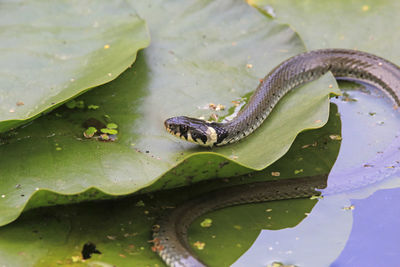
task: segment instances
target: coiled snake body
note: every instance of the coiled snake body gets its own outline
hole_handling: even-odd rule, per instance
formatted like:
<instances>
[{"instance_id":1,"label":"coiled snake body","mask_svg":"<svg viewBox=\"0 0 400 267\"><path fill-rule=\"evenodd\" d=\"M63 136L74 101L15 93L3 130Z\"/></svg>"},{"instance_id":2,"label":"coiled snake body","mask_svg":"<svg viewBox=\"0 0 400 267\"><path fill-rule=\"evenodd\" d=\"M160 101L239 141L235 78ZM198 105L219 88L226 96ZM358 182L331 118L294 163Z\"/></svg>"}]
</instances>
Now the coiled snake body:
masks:
<instances>
[{"instance_id":1,"label":"coiled snake body","mask_svg":"<svg viewBox=\"0 0 400 267\"><path fill-rule=\"evenodd\" d=\"M260 84L245 107L238 114L233 120L225 123L208 122L183 116L170 118L165 121L165 126L168 132L182 139L204 146L219 146L236 142L247 136L260 126L281 98L291 90L297 87L320 77L329 71L338 79L352 80L358 82L371 84L384 92L394 101L396 106L400 106L400 68L394 64L380 57L362 51L339 49L326 49L307 52L293 57L283 62L269 73ZM169 266L206 266L191 254L187 239L187 230L191 222L197 217L207 212L229 206L249 203L296 198L309 197L319 193L314 189L325 187L326 180L319 176L296 179L253 183L249 185L242 185L220 190L192 200L187 202L159 220L153 236L158 248L158 253Z\"/></svg>"}]
</instances>

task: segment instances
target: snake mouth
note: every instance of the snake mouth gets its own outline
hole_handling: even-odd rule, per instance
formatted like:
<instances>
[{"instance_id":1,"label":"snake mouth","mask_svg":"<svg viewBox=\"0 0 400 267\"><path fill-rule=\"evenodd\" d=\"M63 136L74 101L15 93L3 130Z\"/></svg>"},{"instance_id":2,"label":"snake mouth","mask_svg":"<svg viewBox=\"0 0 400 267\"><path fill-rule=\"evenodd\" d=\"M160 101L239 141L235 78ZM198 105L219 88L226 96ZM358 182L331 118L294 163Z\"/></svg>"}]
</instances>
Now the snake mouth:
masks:
<instances>
[{"instance_id":1,"label":"snake mouth","mask_svg":"<svg viewBox=\"0 0 400 267\"><path fill-rule=\"evenodd\" d=\"M174 125L169 123L166 121L165 120L164 124L166 131L170 134L176 137L184 140L189 141L187 137L188 137L187 133L182 133L179 131L179 127L173 127Z\"/></svg>"},{"instance_id":2,"label":"snake mouth","mask_svg":"<svg viewBox=\"0 0 400 267\"><path fill-rule=\"evenodd\" d=\"M168 120L165 120L164 123L165 128L167 132L173 135L175 135L179 134L178 137L179 135L180 137L180 132L178 127L174 127L174 124L169 123Z\"/></svg>"},{"instance_id":3,"label":"snake mouth","mask_svg":"<svg viewBox=\"0 0 400 267\"><path fill-rule=\"evenodd\" d=\"M170 126L167 119L166 121L165 119L164 123L164 127L165 127L167 131L170 131Z\"/></svg>"},{"instance_id":4,"label":"snake mouth","mask_svg":"<svg viewBox=\"0 0 400 267\"><path fill-rule=\"evenodd\" d=\"M182 138L183 136L179 131L175 131L168 127L166 127L166 131L171 134L177 137Z\"/></svg>"}]
</instances>

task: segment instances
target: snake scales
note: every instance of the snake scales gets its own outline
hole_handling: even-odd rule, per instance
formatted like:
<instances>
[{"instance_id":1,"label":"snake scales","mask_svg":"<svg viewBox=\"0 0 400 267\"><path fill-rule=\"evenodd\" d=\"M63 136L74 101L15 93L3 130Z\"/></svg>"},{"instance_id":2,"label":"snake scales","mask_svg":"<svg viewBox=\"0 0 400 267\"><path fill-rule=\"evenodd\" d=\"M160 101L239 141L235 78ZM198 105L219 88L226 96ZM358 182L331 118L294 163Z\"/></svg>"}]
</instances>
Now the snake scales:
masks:
<instances>
[{"instance_id":1,"label":"snake scales","mask_svg":"<svg viewBox=\"0 0 400 267\"><path fill-rule=\"evenodd\" d=\"M223 123L211 122L183 116L170 118L165 121L165 126L168 132L182 139L204 146L219 146L236 142L247 136L257 129L268 116L280 99L287 93L293 89L320 77L329 71L338 79L342 79L371 84L384 92L394 101L396 106L400 106L400 68L394 64L380 57L360 51L341 49L325 49L307 52L293 57L283 62L270 72L262 81L247 104L232 121ZM153 236L158 248L158 253L169 266L206 266L193 255L187 242L187 231L192 221L197 217L207 212L233 205L296 198L309 197L319 193L314 189L326 187L326 175L295 179L289 179L277 181L259 182L222 189L191 200L178 207L167 215L160 218L154 230Z\"/></svg>"}]
</instances>

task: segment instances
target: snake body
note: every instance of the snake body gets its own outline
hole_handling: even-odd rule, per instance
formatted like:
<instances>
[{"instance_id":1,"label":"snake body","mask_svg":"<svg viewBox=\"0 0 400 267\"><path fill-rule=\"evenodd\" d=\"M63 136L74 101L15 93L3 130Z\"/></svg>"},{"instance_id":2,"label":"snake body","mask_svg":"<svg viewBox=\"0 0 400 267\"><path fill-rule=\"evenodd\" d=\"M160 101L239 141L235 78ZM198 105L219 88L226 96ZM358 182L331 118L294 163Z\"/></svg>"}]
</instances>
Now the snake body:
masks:
<instances>
[{"instance_id":1,"label":"snake body","mask_svg":"<svg viewBox=\"0 0 400 267\"><path fill-rule=\"evenodd\" d=\"M205 146L218 146L236 142L253 132L264 121L281 98L292 89L318 78L329 71L338 79L344 79L371 84L384 92L394 101L395 105L400 106L400 68L394 64L380 57L360 51L340 49L326 49L307 52L288 59L275 68L264 78L247 104L232 121L224 123L216 123L182 116L171 118L165 121L167 131L183 139ZM187 241L187 230L193 220L204 213L230 206L251 203L287 199L309 197L319 193L314 189L326 187L326 175L292 179L256 183L236 186L215 191L191 200L178 207L168 214L160 218L153 232L156 251L169 266L184 266L197 267L205 265L192 254Z\"/></svg>"},{"instance_id":2,"label":"snake body","mask_svg":"<svg viewBox=\"0 0 400 267\"><path fill-rule=\"evenodd\" d=\"M250 134L260 126L262 122L266 119L280 99L291 90L304 84L317 79L329 71L338 79L344 79L371 84L380 89L393 99L396 105L400 106L400 70L398 66L380 57L360 51L341 49L324 49L307 52L293 57L283 62L270 72L261 82L249 101L233 120L224 123L210 122L184 116L174 117L166 120L164 124L168 132L182 139L204 146L220 146L237 142Z\"/></svg>"},{"instance_id":3,"label":"snake body","mask_svg":"<svg viewBox=\"0 0 400 267\"><path fill-rule=\"evenodd\" d=\"M255 182L248 184L219 189L200 196L179 206L169 213L159 219L153 233L153 239L157 252L167 265L177 267L201 267L206 266L192 254L187 239L187 232L190 225L195 219L205 213L226 207L243 204L298 198L304 198L321 194L316 189L321 189L326 187L327 175L316 176L263 182Z\"/></svg>"}]
</instances>

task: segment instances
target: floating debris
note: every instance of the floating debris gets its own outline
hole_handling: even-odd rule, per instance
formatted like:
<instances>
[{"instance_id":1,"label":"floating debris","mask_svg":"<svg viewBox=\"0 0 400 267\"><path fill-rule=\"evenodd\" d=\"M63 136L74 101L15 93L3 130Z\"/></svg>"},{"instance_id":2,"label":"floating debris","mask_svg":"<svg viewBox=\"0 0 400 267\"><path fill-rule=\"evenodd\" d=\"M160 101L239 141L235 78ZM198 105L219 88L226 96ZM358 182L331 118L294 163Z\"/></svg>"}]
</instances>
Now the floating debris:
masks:
<instances>
[{"instance_id":1,"label":"floating debris","mask_svg":"<svg viewBox=\"0 0 400 267\"><path fill-rule=\"evenodd\" d=\"M343 207L343 210L354 210L355 208L355 206L353 205L347 207Z\"/></svg>"},{"instance_id":2,"label":"floating debris","mask_svg":"<svg viewBox=\"0 0 400 267\"><path fill-rule=\"evenodd\" d=\"M350 95L346 92L345 91L342 95L342 101L347 102L356 102L357 100L357 99L350 97Z\"/></svg>"},{"instance_id":3,"label":"floating debris","mask_svg":"<svg viewBox=\"0 0 400 267\"><path fill-rule=\"evenodd\" d=\"M101 141L116 141L117 139L118 130L116 130L119 126L115 123L110 122L106 125L102 122L94 118L90 118L84 122L83 125L86 129L83 134L86 139L95 138Z\"/></svg>"},{"instance_id":4,"label":"floating debris","mask_svg":"<svg viewBox=\"0 0 400 267\"><path fill-rule=\"evenodd\" d=\"M203 250L205 246L205 243L203 242L197 241L192 245L195 247L199 250Z\"/></svg>"},{"instance_id":5,"label":"floating debris","mask_svg":"<svg viewBox=\"0 0 400 267\"><path fill-rule=\"evenodd\" d=\"M91 138L95 135L94 134L98 132L98 130L94 127L90 127L86 129L83 135L84 135L85 138Z\"/></svg>"},{"instance_id":6,"label":"floating debris","mask_svg":"<svg viewBox=\"0 0 400 267\"><path fill-rule=\"evenodd\" d=\"M200 224L201 227L207 228L212 226L212 219L208 218L205 218Z\"/></svg>"},{"instance_id":7,"label":"floating debris","mask_svg":"<svg viewBox=\"0 0 400 267\"><path fill-rule=\"evenodd\" d=\"M103 115L104 120L108 123L112 122L111 121L111 117L109 115L105 114L106 115Z\"/></svg>"},{"instance_id":8,"label":"floating debris","mask_svg":"<svg viewBox=\"0 0 400 267\"><path fill-rule=\"evenodd\" d=\"M225 108L225 106L221 104L219 104L209 103L209 104L203 107L199 107L199 109L206 109L218 111L226 109Z\"/></svg>"},{"instance_id":9,"label":"floating debris","mask_svg":"<svg viewBox=\"0 0 400 267\"><path fill-rule=\"evenodd\" d=\"M366 12L367 11L371 8L367 5L363 5L362 7L362 11Z\"/></svg>"},{"instance_id":10,"label":"floating debris","mask_svg":"<svg viewBox=\"0 0 400 267\"><path fill-rule=\"evenodd\" d=\"M341 141L342 139L343 138L339 135L329 135L330 139L333 140Z\"/></svg>"},{"instance_id":11,"label":"floating debris","mask_svg":"<svg viewBox=\"0 0 400 267\"><path fill-rule=\"evenodd\" d=\"M233 100L235 101L231 101L236 107L239 106L242 101L240 100Z\"/></svg>"},{"instance_id":12,"label":"floating debris","mask_svg":"<svg viewBox=\"0 0 400 267\"><path fill-rule=\"evenodd\" d=\"M218 117L219 118L217 114L214 113L210 115L210 117L209 121L218 121Z\"/></svg>"},{"instance_id":13,"label":"floating debris","mask_svg":"<svg viewBox=\"0 0 400 267\"><path fill-rule=\"evenodd\" d=\"M100 140L105 141L109 141L110 139L109 135L105 133L100 135Z\"/></svg>"},{"instance_id":14,"label":"floating debris","mask_svg":"<svg viewBox=\"0 0 400 267\"><path fill-rule=\"evenodd\" d=\"M82 254L82 258L85 260L91 258L91 255L94 254L103 254L97 249L95 244L90 242L86 242L88 243L84 244L83 248L81 252Z\"/></svg>"},{"instance_id":15,"label":"floating debris","mask_svg":"<svg viewBox=\"0 0 400 267\"><path fill-rule=\"evenodd\" d=\"M135 206L140 207L144 207L145 205L144 201L143 200L139 200L135 205Z\"/></svg>"},{"instance_id":16,"label":"floating debris","mask_svg":"<svg viewBox=\"0 0 400 267\"><path fill-rule=\"evenodd\" d=\"M309 198L310 200L317 199L323 199L323 196L321 195L314 195Z\"/></svg>"},{"instance_id":17,"label":"floating debris","mask_svg":"<svg viewBox=\"0 0 400 267\"><path fill-rule=\"evenodd\" d=\"M114 123L108 123L107 126L108 129L117 129L118 127L118 125Z\"/></svg>"},{"instance_id":18,"label":"floating debris","mask_svg":"<svg viewBox=\"0 0 400 267\"><path fill-rule=\"evenodd\" d=\"M237 230L241 230L242 228L242 226L238 225L234 225L233 228L235 228Z\"/></svg>"},{"instance_id":19,"label":"floating debris","mask_svg":"<svg viewBox=\"0 0 400 267\"><path fill-rule=\"evenodd\" d=\"M76 100L74 99L70 101L66 103L65 102L65 106L70 109L74 109L76 108L81 109L85 108L85 104L83 100Z\"/></svg>"},{"instance_id":20,"label":"floating debris","mask_svg":"<svg viewBox=\"0 0 400 267\"><path fill-rule=\"evenodd\" d=\"M81 262L82 261L82 257L80 256L71 256L71 259L73 263Z\"/></svg>"},{"instance_id":21,"label":"floating debris","mask_svg":"<svg viewBox=\"0 0 400 267\"><path fill-rule=\"evenodd\" d=\"M300 148L304 149L310 147L316 147L318 143L317 142L313 142L315 143L309 144L304 145Z\"/></svg>"},{"instance_id":22,"label":"floating debris","mask_svg":"<svg viewBox=\"0 0 400 267\"><path fill-rule=\"evenodd\" d=\"M294 174L298 175L297 174L304 172L304 170L302 169L297 169L299 170L295 170L294 173Z\"/></svg>"},{"instance_id":23,"label":"floating debris","mask_svg":"<svg viewBox=\"0 0 400 267\"><path fill-rule=\"evenodd\" d=\"M103 128L99 130L101 131L101 132L105 134L115 135L119 133L118 132L116 129Z\"/></svg>"},{"instance_id":24,"label":"floating debris","mask_svg":"<svg viewBox=\"0 0 400 267\"><path fill-rule=\"evenodd\" d=\"M97 105L95 105L91 104L93 105L88 105L87 109L88 108L90 110L96 110L100 107Z\"/></svg>"},{"instance_id":25,"label":"floating debris","mask_svg":"<svg viewBox=\"0 0 400 267\"><path fill-rule=\"evenodd\" d=\"M297 267L297 266L292 264L288 265L284 264L280 262L273 262L273 263L267 266L268 267ZM270 246L270 250L272 250L271 248ZM287 253L290 254L292 253Z\"/></svg>"},{"instance_id":26,"label":"floating debris","mask_svg":"<svg viewBox=\"0 0 400 267\"><path fill-rule=\"evenodd\" d=\"M157 238L156 238L152 240L147 241L150 243L153 243L153 246L151 248L153 252L162 251L164 248L164 246L160 244L160 240ZM144 247L139 248L142 250L144 250Z\"/></svg>"}]
</instances>

